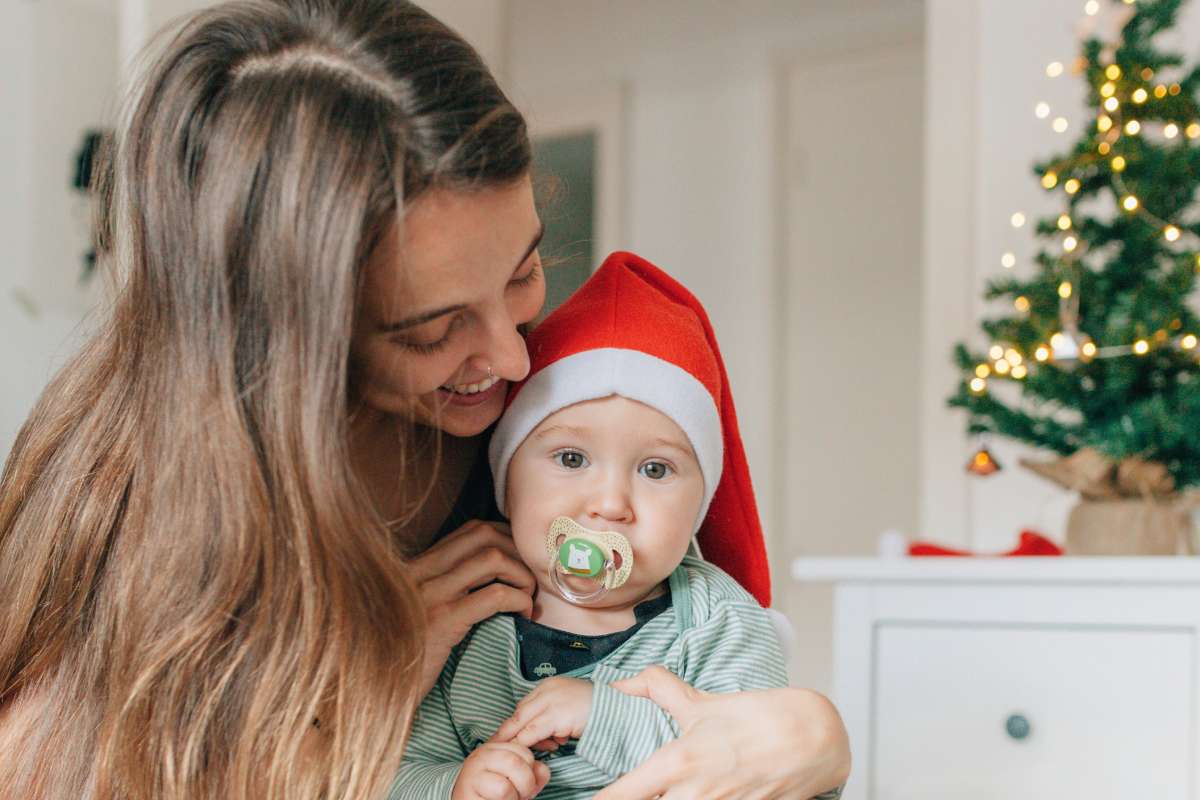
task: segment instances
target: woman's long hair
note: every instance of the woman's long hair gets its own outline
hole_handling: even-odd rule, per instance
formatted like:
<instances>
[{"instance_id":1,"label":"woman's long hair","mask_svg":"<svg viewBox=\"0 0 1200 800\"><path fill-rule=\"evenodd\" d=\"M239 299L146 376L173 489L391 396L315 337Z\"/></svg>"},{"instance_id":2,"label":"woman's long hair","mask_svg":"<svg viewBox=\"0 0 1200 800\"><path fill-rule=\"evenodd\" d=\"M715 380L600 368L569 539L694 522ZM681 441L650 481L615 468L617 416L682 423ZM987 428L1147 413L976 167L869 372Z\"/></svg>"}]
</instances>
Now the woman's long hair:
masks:
<instances>
[{"instance_id":1,"label":"woman's long hair","mask_svg":"<svg viewBox=\"0 0 1200 800\"><path fill-rule=\"evenodd\" d=\"M352 471L348 452L349 348L364 264L389 227L401 223L405 204L429 188L464 190L509 184L529 172L526 126L475 53L461 38L415 6L400 0L249 0L216 7L188 19L146 71L131 96L102 175L101 253L117 292L96 334L48 386L18 436L0 485L0 796L25 798L362 798L383 796L399 762L416 696L423 635L423 613L396 546Z\"/></svg>"}]
</instances>

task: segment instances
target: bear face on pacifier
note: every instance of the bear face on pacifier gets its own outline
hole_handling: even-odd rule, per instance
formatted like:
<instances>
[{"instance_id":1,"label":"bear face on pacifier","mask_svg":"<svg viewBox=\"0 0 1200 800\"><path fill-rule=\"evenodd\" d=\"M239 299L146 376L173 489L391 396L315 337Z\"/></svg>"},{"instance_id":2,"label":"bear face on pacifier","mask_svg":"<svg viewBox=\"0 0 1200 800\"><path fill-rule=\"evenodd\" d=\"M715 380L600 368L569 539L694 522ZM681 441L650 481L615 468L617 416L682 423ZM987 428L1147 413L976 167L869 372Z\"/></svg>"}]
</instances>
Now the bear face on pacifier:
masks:
<instances>
[{"instance_id":1,"label":"bear face on pacifier","mask_svg":"<svg viewBox=\"0 0 1200 800\"><path fill-rule=\"evenodd\" d=\"M623 535L612 531L592 531L569 517L561 516L553 520L547 533L546 548L548 563L548 577L551 584L564 599L577 605L593 602L626 583L632 571L633 555L630 543ZM562 579L567 576L591 580L596 583L596 588L589 592L576 592Z\"/></svg>"}]
</instances>

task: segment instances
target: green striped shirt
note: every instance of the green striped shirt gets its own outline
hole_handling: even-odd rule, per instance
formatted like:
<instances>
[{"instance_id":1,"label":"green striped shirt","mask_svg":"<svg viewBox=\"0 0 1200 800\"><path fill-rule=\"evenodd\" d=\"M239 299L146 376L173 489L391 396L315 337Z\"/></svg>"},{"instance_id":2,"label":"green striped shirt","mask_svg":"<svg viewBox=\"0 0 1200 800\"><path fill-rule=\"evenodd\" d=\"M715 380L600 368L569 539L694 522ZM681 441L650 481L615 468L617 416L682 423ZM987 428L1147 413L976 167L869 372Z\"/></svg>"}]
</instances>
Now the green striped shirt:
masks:
<instances>
[{"instance_id":1,"label":"green striped shirt","mask_svg":"<svg viewBox=\"0 0 1200 800\"><path fill-rule=\"evenodd\" d=\"M778 639L764 610L734 579L707 562L687 555L668 580L673 606L644 624L627 642L595 663L563 675L590 680L594 685L592 709L587 725L573 752L542 756L551 770L551 780L538 796L550 800L589 797L647 759L655 751L680 734L673 718L650 700L628 696L609 686L610 682L634 676L650 665L661 664L696 688L709 692L730 692L787 686L787 674ZM477 625L452 653L437 683L420 705L401 768L390 793L390 800L449 798L465 757L493 734L537 683L523 678L514 622L510 616L497 615Z\"/></svg>"}]
</instances>

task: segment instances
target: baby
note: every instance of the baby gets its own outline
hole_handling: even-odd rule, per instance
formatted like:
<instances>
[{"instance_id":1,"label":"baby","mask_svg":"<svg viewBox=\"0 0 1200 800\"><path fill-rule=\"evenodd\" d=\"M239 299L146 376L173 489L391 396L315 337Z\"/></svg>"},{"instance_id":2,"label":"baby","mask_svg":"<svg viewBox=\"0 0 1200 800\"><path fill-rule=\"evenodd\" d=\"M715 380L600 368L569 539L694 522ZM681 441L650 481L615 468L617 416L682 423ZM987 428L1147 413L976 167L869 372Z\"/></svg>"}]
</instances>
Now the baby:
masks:
<instances>
[{"instance_id":1,"label":"baby","mask_svg":"<svg viewBox=\"0 0 1200 800\"><path fill-rule=\"evenodd\" d=\"M531 619L502 614L478 624L453 652L437 683L420 706L391 798L589 798L680 734L675 721L652 701L624 694L610 685L658 663L700 690L725 692L786 686L787 677L780 645L763 606L769 603L769 579L761 530L725 371L710 324L699 302L673 279L636 255L616 253L528 338L532 374L514 389L488 449L499 508L509 517L516 548L539 580ZM710 560L731 573L697 557L694 535Z\"/></svg>"}]
</instances>

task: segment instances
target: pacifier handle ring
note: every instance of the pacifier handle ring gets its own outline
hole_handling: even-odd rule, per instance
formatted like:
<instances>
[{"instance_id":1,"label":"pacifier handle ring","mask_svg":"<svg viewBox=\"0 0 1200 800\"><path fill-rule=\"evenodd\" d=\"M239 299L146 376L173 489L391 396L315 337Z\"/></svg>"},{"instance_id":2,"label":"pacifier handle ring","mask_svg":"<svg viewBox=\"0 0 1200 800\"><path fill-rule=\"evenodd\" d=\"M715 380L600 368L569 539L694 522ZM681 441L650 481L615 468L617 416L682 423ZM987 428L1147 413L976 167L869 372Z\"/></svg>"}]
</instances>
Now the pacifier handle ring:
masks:
<instances>
[{"instance_id":1,"label":"pacifier handle ring","mask_svg":"<svg viewBox=\"0 0 1200 800\"><path fill-rule=\"evenodd\" d=\"M550 578L555 589L569 601L578 604L591 602L608 593L610 589L605 585L607 581L607 575L596 590L586 593L576 592L565 584L557 564L555 562L550 570ZM604 572L610 575L614 570L614 562L610 559L605 561Z\"/></svg>"}]
</instances>

